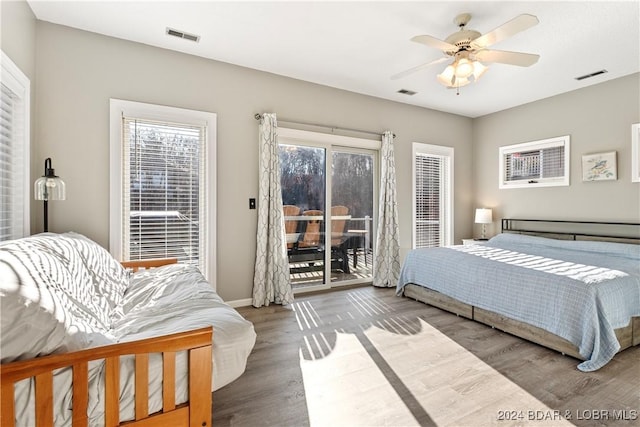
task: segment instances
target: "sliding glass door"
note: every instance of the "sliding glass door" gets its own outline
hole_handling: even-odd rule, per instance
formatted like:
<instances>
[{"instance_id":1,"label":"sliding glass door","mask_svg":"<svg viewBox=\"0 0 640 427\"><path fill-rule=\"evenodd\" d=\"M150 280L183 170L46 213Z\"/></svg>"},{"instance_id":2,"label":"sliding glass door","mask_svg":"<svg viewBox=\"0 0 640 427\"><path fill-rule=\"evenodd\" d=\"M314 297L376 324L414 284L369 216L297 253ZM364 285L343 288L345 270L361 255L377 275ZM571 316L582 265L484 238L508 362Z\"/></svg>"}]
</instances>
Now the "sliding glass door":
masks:
<instances>
[{"instance_id":1,"label":"sliding glass door","mask_svg":"<svg viewBox=\"0 0 640 427\"><path fill-rule=\"evenodd\" d=\"M306 138L279 137L280 145L281 179L288 252L293 289L310 288L326 288L336 285L350 284L371 281L375 231L374 216L377 193L377 150L365 147L351 147L335 144L334 136L296 131L294 135L301 135Z\"/></svg>"},{"instance_id":2,"label":"sliding glass door","mask_svg":"<svg viewBox=\"0 0 640 427\"><path fill-rule=\"evenodd\" d=\"M350 150L341 147L333 150L331 167L332 171L332 183L331 187L332 203L332 231L331 236L332 260L331 281L355 280L359 279L372 280L372 257L373 249L372 244L374 193L374 168L375 152Z\"/></svg>"}]
</instances>

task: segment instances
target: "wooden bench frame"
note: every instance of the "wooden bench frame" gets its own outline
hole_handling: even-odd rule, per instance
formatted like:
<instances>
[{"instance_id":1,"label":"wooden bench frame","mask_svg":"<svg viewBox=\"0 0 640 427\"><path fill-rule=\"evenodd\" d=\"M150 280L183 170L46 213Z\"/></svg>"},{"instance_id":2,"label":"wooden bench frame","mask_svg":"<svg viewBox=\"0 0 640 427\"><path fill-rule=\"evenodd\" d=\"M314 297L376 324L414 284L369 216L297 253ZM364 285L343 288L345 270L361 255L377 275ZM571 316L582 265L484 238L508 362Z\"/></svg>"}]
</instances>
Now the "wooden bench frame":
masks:
<instances>
[{"instance_id":1,"label":"wooden bench frame","mask_svg":"<svg viewBox=\"0 0 640 427\"><path fill-rule=\"evenodd\" d=\"M5 427L15 426L14 384L28 378L35 378L35 414L36 426L52 426L54 422L53 393L53 371L70 366L73 371L72 427L86 427L88 423L87 409L89 401L88 367L90 361L105 359L105 427L122 425L143 427L160 426L177 426L204 427L211 426L212 392L212 347L213 327L205 328L163 336L52 355L0 365L0 426ZM120 356L135 355L135 420L121 423L119 419L120 409L119 399L120 391ZM148 414L149 353L163 353L162 411L154 414ZM180 351L187 351L189 360L189 383L188 402L176 406L175 391L175 377L176 355ZM155 267L177 261L170 259L123 262L124 267L134 269Z\"/></svg>"}]
</instances>

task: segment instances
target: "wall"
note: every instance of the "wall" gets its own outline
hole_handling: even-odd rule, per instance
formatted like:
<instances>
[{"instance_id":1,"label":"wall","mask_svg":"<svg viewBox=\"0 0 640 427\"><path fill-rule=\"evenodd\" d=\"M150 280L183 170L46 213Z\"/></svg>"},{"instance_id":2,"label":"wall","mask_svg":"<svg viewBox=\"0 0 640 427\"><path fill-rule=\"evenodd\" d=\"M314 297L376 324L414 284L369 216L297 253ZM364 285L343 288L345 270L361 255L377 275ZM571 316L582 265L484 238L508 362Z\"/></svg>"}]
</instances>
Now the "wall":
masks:
<instances>
[{"instance_id":1,"label":"wall","mask_svg":"<svg viewBox=\"0 0 640 427\"><path fill-rule=\"evenodd\" d=\"M0 30L0 44L1 48L23 72L31 79L33 85L33 77L35 72L36 38L36 19L27 2L23 0L17 1L1 1L0 6L1 27Z\"/></svg>"},{"instance_id":2,"label":"wall","mask_svg":"<svg viewBox=\"0 0 640 427\"><path fill-rule=\"evenodd\" d=\"M37 28L37 97L38 125L36 131L36 155L40 160L51 155L56 172L67 182L67 200L50 203L50 230L57 232L72 230L85 234L106 247L108 243L109 175L109 99L114 98L208 111L217 113L218 240L217 281L218 292L226 301L251 298L255 251L256 211L248 209L248 198L257 196L257 123L253 117L257 112L276 112L281 119L376 131L391 130L398 136L395 140L401 240L404 249L411 247L411 143L415 141L455 147L455 221L457 239L470 235L472 219L471 147L472 119L352 93L240 67L38 21Z\"/></svg>"},{"instance_id":3,"label":"wall","mask_svg":"<svg viewBox=\"0 0 640 427\"><path fill-rule=\"evenodd\" d=\"M476 207L494 207L494 233L499 231L499 218L569 219L578 220L640 221L640 184L631 182L631 124L640 122L640 73L628 76L595 85L475 119L473 123L474 187ZM498 148L502 146L563 135L571 135L570 186L560 187L498 190ZM581 155L616 150L618 179L614 181L582 182Z\"/></svg>"},{"instance_id":4,"label":"wall","mask_svg":"<svg viewBox=\"0 0 640 427\"><path fill-rule=\"evenodd\" d=\"M36 70L36 18L26 1L19 0L17 1L0 1L0 47L30 80L31 108L30 125L31 175L35 177L43 174L44 164L34 157L34 148L36 121L36 110L35 106L36 86L35 78ZM31 210L32 224L35 217L34 209L32 205Z\"/></svg>"}]
</instances>

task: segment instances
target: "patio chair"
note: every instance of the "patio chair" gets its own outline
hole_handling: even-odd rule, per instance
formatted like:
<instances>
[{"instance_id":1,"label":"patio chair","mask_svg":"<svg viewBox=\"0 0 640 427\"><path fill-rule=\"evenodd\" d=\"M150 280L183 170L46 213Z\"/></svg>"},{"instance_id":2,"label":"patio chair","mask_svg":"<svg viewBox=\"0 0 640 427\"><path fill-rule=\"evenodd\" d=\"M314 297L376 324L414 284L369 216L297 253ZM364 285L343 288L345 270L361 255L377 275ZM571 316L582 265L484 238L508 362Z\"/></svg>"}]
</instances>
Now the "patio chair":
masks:
<instances>
[{"instance_id":1,"label":"patio chair","mask_svg":"<svg viewBox=\"0 0 640 427\"><path fill-rule=\"evenodd\" d=\"M349 207L339 205L331 208L332 223L331 232L331 241L332 267L337 264L343 272L348 274L350 273L347 250L348 242L349 237L345 233L345 229L346 219L334 219L334 217L341 216L347 216L349 212Z\"/></svg>"},{"instance_id":2,"label":"patio chair","mask_svg":"<svg viewBox=\"0 0 640 427\"><path fill-rule=\"evenodd\" d=\"M299 265L289 269L293 273L298 273L322 270L323 266L322 262L324 259L324 247L321 227L322 223L322 219L310 219L305 221L301 221L303 224L299 227L305 230L288 251L289 262ZM306 216L317 216L322 217L325 212L318 210L309 210L302 213ZM302 266L299 264L306 264L306 266Z\"/></svg>"},{"instance_id":3,"label":"patio chair","mask_svg":"<svg viewBox=\"0 0 640 427\"><path fill-rule=\"evenodd\" d=\"M285 230L287 237L287 249L289 250L293 248L298 239L298 235L297 233L298 229L299 221L295 220L285 220ZM288 217L298 216L300 212L300 207L293 205L283 205L283 216Z\"/></svg>"},{"instance_id":4,"label":"patio chair","mask_svg":"<svg viewBox=\"0 0 640 427\"><path fill-rule=\"evenodd\" d=\"M301 240L298 243L298 248L319 248L322 242L321 235L321 225L322 219L312 219L305 221L306 225L304 233ZM308 210L303 212L303 215L308 216L323 216L324 212L320 210Z\"/></svg>"}]
</instances>

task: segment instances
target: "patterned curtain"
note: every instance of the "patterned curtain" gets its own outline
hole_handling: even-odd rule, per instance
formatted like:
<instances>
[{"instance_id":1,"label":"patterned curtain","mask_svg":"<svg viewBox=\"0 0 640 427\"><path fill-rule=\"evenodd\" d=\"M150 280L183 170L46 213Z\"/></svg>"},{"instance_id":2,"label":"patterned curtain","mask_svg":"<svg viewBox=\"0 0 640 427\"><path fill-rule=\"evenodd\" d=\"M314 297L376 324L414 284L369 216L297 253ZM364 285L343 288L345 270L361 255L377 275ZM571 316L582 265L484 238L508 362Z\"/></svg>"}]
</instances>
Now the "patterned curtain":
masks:
<instances>
[{"instance_id":1,"label":"patterned curtain","mask_svg":"<svg viewBox=\"0 0 640 427\"><path fill-rule=\"evenodd\" d=\"M293 294L291 285L286 243L284 219L283 215L280 173L279 152L277 136L277 124L276 115L272 113L264 113L260 121L259 130L259 184L257 238L256 256L252 304L256 307L267 306L271 303L286 304L293 302Z\"/></svg>"},{"instance_id":2,"label":"patterned curtain","mask_svg":"<svg viewBox=\"0 0 640 427\"><path fill-rule=\"evenodd\" d=\"M382 138L381 155L381 178L378 221L378 228L376 242L376 251L374 261L373 285L379 287L397 287L400 271L399 234L396 193L395 166L393 148L393 134L389 131L385 131Z\"/></svg>"}]
</instances>

